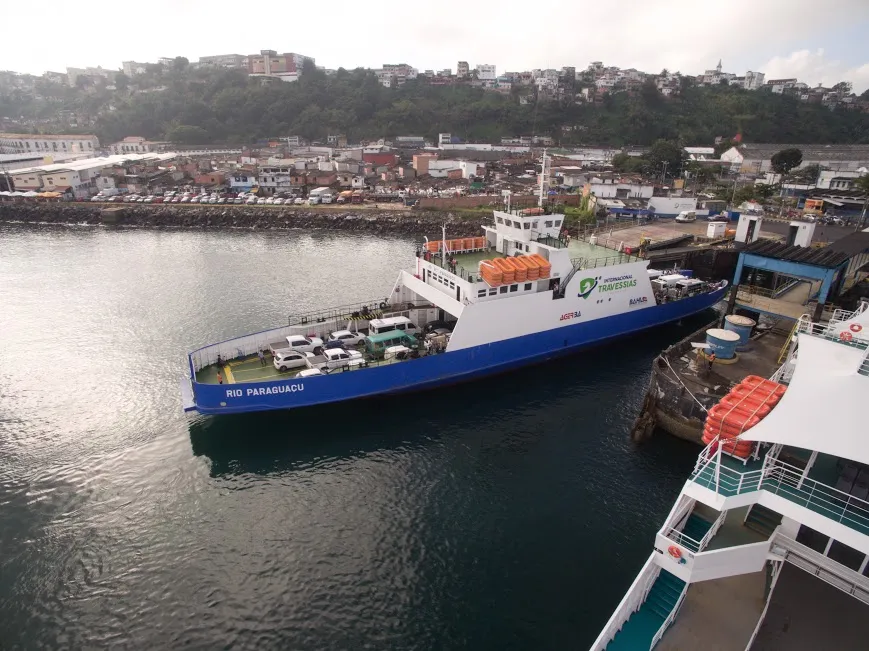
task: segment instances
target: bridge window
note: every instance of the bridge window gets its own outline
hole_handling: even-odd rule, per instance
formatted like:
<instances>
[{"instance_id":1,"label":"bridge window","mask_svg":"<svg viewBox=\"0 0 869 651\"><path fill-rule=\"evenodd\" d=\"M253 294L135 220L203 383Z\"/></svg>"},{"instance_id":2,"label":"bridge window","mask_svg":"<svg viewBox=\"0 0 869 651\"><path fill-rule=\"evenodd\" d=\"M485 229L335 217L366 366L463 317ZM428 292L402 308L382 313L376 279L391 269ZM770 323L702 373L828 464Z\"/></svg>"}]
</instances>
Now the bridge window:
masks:
<instances>
[{"instance_id":1,"label":"bridge window","mask_svg":"<svg viewBox=\"0 0 869 651\"><path fill-rule=\"evenodd\" d=\"M503 294L507 293L508 288L506 287L508 286L501 286L499 289L499 293Z\"/></svg>"},{"instance_id":2,"label":"bridge window","mask_svg":"<svg viewBox=\"0 0 869 651\"><path fill-rule=\"evenodd\" d=\"M547 228L551 228L553 225L552 221L550 220L548 220L544 222L544 226Z\"/></svg>"},{"instance_id":3,"label":"bridge window","mask_svg":"<svg viewBox=\"0 0 869 651\"><path fill-rule=\"evenodd\" d=\"M562 221L561 220L557 220L554 222L554 226L557 227L559 227L561 225Z\"/></svg>"},{"instance_id":4,"label":"bridge window","mask_svg":"<svg viewBox=\"0 0 869 651\"><path fill-rule=\"evenodd\" d=\"M532 288L532 283L526 283L524 286L524 291L530 291Z\"/></svg>"},{"instance_id":5,"label":"bridge window","mask_svg":"<svg viewBox=\"0 0 869 651\"><path fill-rule=\"evenodd\" d=\"M518 284L512 284L514 285L510 285L510 292L516 292L518 289Z\"/></svg>"},{"instance_id":6,"label":"bridge window","mask_svg":"<svg viewBox=\"0 0 869 651\"><path fill-rule=\"evenodd\" d=\"M523 228L527 230L530 229L530 223L526 222L523 224Z\"/></svg>"},{"instance_id":7,"label":"bridge window","mask_svg":"<svg viewBox=\"0 0 869 651\"><path fill-rule=\"evenodd\" d=\"M489 290L489 296L493 296L497 294L497 289L493 288Z\"/></svg>"},{"instance_id":8,"label":"bridge window","mask_svg":"<svg viewBox=\"0 0 869 651\"><path fill-rule=\"evenodd\" d=\"M478 290L478 297L485 297L487 293L488 292L484 289L482 290Z\"/></svg>"},{"instance_id":9,"label":"bridge window","mask_svg":"<svg viewBox=\"0 0 869 651\"><path fill-rule=\"evenodd\" d=\"M500 217L496 217L497 223L502 224L504 223L502 218Z\"/></svg>"}]
</instances>

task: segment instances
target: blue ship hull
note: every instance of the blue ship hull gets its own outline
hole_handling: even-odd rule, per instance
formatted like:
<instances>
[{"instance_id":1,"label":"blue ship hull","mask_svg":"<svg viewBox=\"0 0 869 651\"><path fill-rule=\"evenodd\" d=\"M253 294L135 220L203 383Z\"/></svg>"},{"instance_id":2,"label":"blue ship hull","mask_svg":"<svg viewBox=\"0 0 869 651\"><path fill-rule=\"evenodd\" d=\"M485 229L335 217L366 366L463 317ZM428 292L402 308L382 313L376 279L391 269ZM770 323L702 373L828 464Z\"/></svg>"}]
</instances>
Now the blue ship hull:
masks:
<instances>
[{"instance_id":1,"label":"blue ship hull","mask_svg":"<svg viewBox=\"0 0 869 651\"><path fill-rule=\"evenodd\" d=\"M224 414L294 408L409 391L423 390L476 379L564 355L626 335L681 319L710 308L724 298L726 286L715 291L648 308L464 349L376 367L319 377L226 385L203 384L193 381L194 409L202 414Z\"/></svg>"}]
</instances>

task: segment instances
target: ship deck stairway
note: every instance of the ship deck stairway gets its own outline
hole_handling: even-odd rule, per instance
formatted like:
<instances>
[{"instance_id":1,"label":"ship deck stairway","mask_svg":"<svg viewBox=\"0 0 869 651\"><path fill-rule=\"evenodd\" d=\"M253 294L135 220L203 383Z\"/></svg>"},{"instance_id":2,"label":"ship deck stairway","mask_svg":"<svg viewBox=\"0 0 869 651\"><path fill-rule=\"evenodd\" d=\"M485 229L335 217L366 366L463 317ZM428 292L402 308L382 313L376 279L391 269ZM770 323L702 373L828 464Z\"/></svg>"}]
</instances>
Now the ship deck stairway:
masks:
<instances>
[{"instance_id":1,"label":"ship deck stairway","mask_svg":"<svg viewBox=\"0 0 869 651\"><path fill-rule=\"evenodd\" d=\"M668 620L672 621L672 615L684 597L687 588L686 583L667 571L662 569L642 605L627 621L613 639L606 647L606 651L633 651L649 649L663 626Z\"/></svg>"}]
</instances>

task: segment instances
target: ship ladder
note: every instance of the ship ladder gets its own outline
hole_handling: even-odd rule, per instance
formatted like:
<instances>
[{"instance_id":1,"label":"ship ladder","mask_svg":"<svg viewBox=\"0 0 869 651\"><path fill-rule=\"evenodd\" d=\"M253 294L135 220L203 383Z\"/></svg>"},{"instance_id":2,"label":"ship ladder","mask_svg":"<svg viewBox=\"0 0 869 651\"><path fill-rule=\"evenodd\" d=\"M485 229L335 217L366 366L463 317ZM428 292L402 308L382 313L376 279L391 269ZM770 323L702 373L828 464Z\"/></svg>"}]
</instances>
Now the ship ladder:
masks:
<instances>
[{"instance_id":1,"label":"ship ladder","mask_svg":"<svg viewBox=\"0 0 869 651\"><path fill-rule=\"evenodd\" d=\"M780 352L777 362L780 366L788 356L792 346L795 344L795 339L797 330L800 324L800 320L796 320Z\"/></svg>"}]
</instances>

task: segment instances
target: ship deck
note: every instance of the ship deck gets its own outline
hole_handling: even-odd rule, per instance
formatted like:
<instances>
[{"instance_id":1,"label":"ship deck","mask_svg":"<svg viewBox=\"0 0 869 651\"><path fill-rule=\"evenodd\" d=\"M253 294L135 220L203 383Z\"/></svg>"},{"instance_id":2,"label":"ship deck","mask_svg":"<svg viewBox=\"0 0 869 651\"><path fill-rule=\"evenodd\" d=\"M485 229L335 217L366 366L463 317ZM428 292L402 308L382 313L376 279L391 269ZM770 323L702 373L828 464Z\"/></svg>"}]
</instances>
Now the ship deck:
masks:
<instances>
[{"instance_id":1,"label":"ship deck","mask_svg":"<svg viewBox=\"0 0 869 651\"><path fill-rule=\"evenodd\" d=\"M600 266L604 263L609 264L615 264L639 261L638 257L620 253L616 250L603 245L592 245L587 242L577 238L571 240L567 247L571 259L584 259L587 266ZM479 268L479 263L484 260L489 260L500 257L510 257L493 250L451 254L458 267L469 273L476 273ZM442 254L435 254L430 261L438 266L442 266Z\"/></svg>"},{"instance_id":2,"label":"ship deck","mask_svg":"<svg viewBox=\"0 0 869 651\"><path fill-rule=\"evenodd\" d=\"M240 384L258 382L265 382L291 379L307 368L302 367L283 372L278 371L273 365L273 356L269 351L264 354L266 364L262 365L257 355L251 355L234 359L223 364L222 368L223 384ZM218 367L215 363L203 368L196 372L196 382L203 384L218 384ZM398 359L382 360L368 359L368 365L357 370L402 362ZM331 373L342 372L339 368Z\"/></svg>"}]
</instances>

